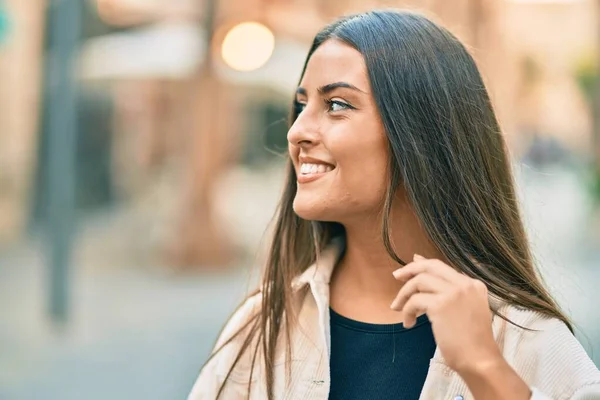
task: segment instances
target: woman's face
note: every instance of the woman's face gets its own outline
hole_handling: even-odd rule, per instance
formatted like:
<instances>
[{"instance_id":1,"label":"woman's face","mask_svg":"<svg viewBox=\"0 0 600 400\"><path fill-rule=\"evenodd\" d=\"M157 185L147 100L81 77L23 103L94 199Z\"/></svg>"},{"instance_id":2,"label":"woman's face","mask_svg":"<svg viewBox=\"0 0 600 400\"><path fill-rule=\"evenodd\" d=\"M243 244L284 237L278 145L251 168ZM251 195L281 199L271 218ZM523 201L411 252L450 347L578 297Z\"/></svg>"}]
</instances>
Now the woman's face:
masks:
<instances>
[{"instance_id":1,"label":"woman's face","mask_svg":"<svg viewBox=\"0 0 600 400\"><path fill-rule=\"evenodd\" d=\"M297 176L297 193L293 204L295 212L302 218L309 220L332 221L344 223L356 218L377 214L381 209L387 183L387 165L388 155L387 138L372 93L363 56L357 50L337 40L328 40L315 51L309 61L296 95L296 107L300 113L288 133L289 151Z\"/></svg>"}]
</instances>

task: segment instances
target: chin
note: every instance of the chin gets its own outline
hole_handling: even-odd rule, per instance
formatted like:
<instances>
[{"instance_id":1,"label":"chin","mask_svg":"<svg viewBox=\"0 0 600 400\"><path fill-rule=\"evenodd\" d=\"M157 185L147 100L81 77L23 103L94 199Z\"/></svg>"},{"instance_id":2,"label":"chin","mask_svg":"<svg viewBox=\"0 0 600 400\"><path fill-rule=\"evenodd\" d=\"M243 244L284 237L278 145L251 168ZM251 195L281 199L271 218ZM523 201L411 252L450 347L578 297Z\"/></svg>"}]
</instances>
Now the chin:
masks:
<instances>
[{"instance_id":1,"label":"chin","mask_svg":"<svg viewBox=\"0 0 600 400\"><path fill-rule=\"evenodd\" d=\"M302 199L297 197L294 201L293 205L293 209L296 214L301 218L306 220L315 221L333 221L331 210L328 210L324 204L324 200L316 201L306 201L306 199Z\"/></svg>"},{"instance_id":2,"label":"chin","mask_svg":"<svg viewBox=\"0 0 600 400\"><path fill-rule=\"evenodd\" d=\"M302 205L297 206L295 202L293 208L295 213L301 218L306 220L315 221L323 221L323 214L322 210L302 206Z\"/></svg>"}]
</instances>

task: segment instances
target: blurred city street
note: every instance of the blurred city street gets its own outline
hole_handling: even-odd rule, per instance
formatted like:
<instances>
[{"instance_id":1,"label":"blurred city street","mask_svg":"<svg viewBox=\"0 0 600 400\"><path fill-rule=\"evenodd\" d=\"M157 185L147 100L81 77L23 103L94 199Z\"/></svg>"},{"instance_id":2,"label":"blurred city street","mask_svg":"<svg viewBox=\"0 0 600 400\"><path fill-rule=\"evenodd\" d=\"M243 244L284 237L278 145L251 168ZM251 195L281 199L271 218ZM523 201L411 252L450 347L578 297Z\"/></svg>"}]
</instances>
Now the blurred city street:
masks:
<instances>
[{"instance_id":1,"label":"blurred city street","mask_svg":"<svg viewBox=\"0 0 600 400\"><path fill-rule=\"evenodd\" d=\"M397 8L422 13L449 29L468 48L479 68L513 158L520 199L536 262L552 293L574 321L578 337L596 364L600 365L600 125L600 2L593 0L471 0L463 2L408 0L72 0L50 1L0 0L0 400L169 400L186 398L228 315L257 284L269 237L269 226L282 189L290 107L312 39L323 26L344 15L379 8Z\"/></svg>"},{"instance_id":2,"label":"blurred city street","mask_svg":"<svg viewBox=\"0 0 600 400\"><path fill-rule=\"evenodd\" d=\"M158 265L137 266L109 265L110 255L85 268L74 265L74 285L72 319L64 329L52 328L44 314L44 267L39 244L3 257L0 261L0 312L3 328L0 332L0 399L20 400L121 399L180 399L185 398L224 321L254 281L246 265L223 272L212 271L199 274L172 273ZM517 170L526 217L538 259L549 284L583 333L579 338L599 365L600 361L600 334L596 308L600 301L597 285L600 280L600 254L597 239L579 228L590 206L580 188L581 183L573 173L562 168L541 170L521 165ZM257 175L254 183L249 175L244 175L243 180L230 182L246 205L240 204L238 210L252 206L256 213L253 220L241 212L235 217L247 236L260 237L273 208L257 206L268 196L275 200L280 187ZM98 221L87 221L81 241L104 240L103 247L110 251L104 232L108 219L100 217ZM112 220L110 232L127 234L127 227L114 226L119 222ZM118 240L132 240L125 236Z\"/></svg>"}]
</instances>

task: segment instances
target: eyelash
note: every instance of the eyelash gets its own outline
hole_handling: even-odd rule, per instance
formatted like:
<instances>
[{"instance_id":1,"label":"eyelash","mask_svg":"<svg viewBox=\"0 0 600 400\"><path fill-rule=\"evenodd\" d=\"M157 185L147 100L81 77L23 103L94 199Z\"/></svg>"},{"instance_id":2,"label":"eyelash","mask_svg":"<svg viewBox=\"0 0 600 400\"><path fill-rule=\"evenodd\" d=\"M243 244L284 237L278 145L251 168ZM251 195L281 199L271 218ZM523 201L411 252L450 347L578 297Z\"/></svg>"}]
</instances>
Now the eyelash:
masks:
<instances>
[{"instance_id":1,"label":"eyelash","mask_svg":"<svg viewBox=\"0 0 600 400\"><path fill-rule=\"evenodd\" d=\"M328 112L337 112L331 110L332 105L337 105L343 108L343 110L337 110L339 111L348 110L352 110L356 109L356 108L349 104L341 101L328 99L324 101L325 103L328 107ZM295 101L294 106L296 114L300 114L306 106L306 104Z\"/></svg>"},{"instance_id":2,"label":"eyelash","mask_svg":"<svg viewBox=\"0 0 600 400\"><path fill-rule=\"evenodd\" d=\"M340 106L345 110L350 110L355 109L354 107L347 103L335 100L325 100L325 102L328 106L329 107L328 111L333 112L335 111L331 111L331 108L333 104Z\"/></svg>"}]
</instances>

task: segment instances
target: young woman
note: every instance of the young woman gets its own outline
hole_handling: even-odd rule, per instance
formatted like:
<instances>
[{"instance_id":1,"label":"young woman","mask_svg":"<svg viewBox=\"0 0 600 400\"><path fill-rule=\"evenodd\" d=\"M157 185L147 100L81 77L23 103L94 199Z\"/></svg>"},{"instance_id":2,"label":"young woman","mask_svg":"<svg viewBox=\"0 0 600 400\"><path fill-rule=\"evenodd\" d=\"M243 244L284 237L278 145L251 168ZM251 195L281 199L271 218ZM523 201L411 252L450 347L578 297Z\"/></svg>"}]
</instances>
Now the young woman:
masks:
<instances>
[{"instance_id":1,"label":"young woman","mask_svg":"<svg viewBox=\"0 0 600 400\"><path fill-rule=\"evenodd\" d=\"M288 176L278 212L273 240L261 287L233 315L222 332L213 353L203 369L188 399L430 399L600 399L600 373L572 334L568 319L559 309L536 275L519 211L506 146L477 67L463 45L446 30L417 14L391 11L374 11L344 18L324 28L313 41L296 94L288 136L289 148Z\"/></svg>"}]
</instances>

